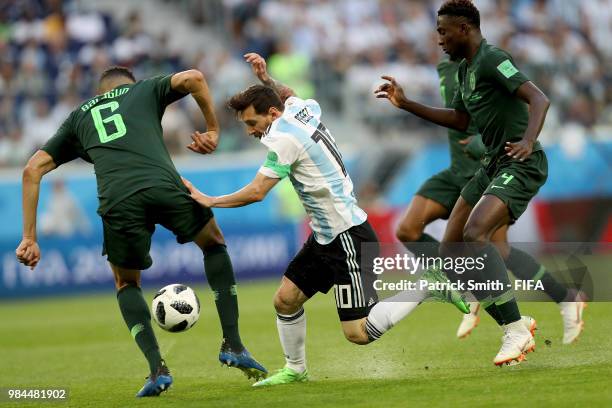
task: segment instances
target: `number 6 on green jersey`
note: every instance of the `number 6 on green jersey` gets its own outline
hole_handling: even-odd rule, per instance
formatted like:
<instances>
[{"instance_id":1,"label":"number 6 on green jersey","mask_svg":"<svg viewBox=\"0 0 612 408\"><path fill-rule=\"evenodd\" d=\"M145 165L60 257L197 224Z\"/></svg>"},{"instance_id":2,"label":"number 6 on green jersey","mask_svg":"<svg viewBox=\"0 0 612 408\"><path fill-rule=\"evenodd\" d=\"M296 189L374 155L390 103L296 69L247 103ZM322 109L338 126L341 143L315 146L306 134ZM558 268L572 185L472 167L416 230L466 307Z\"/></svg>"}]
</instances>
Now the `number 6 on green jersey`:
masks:
<instances>
[{"instance_id":1,"label":"number 6 on green jersey","mask_svg":"<svg viewBox=\"0 0 612 408\"><path fill-rule=\"evenodd\" d=\"M91 109L91 114L101 143L106 143L121 137L127 133L126 127L121 115L117 113L103 119L101 111L108 108L112 114L119 106L119 102L113 101L98 106ZM112 122L117 130L115 132L109 135L107 131L106 125Z\"/></svg>"}]
</instances>

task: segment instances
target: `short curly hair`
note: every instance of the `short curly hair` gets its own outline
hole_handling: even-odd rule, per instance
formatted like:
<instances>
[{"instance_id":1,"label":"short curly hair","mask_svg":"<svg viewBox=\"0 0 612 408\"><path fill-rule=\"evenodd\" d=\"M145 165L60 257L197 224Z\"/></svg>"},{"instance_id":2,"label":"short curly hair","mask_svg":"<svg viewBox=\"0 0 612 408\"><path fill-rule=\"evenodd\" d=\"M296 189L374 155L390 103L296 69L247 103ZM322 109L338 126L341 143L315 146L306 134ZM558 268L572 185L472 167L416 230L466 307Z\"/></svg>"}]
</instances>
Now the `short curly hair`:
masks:
<instances>
[{"instance_id":1,"label":"short curly hair","mask_svg":"<svg viewBox=\"0 0 612 408\"><path fill-rule=\"evenodd\" d=\"M446 15L450 16L461 17L465 18L470 24L480 29L480 14L478 10L474 4L469 0L448 0L440 7L437 13L438 16Z\"/></svg>"}]
</instances>

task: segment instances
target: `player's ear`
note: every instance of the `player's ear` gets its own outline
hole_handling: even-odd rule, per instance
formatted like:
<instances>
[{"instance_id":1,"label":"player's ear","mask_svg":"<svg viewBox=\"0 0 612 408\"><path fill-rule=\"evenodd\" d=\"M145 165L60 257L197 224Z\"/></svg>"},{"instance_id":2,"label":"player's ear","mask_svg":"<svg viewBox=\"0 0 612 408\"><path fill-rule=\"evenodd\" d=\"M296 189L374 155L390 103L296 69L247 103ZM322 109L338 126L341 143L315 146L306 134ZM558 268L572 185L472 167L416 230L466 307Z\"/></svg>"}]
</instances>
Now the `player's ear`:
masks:
<instances>
[{"instance_id":1,"label":"player's ear","mask_svg":"<svg viewBox=\"0 0 612 408\"><path fill-rule=\"evenodd\" d=\"M273 119L276 119L282 116L282 112L275 107L270 107L268 113L269 114L271 115Z\"/></svg>"}]
</instances>

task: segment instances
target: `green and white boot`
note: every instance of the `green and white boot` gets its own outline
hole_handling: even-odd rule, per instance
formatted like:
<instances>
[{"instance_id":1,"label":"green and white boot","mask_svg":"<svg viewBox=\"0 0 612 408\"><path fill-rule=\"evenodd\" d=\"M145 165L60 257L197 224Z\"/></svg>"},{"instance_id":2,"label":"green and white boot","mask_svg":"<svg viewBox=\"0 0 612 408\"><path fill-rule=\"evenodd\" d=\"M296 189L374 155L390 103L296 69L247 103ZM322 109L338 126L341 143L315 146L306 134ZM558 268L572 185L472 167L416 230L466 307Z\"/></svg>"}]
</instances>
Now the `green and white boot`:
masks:
<instances>
[{"instance_id":1,"label":"green and white boot","mask_svg":"<svg viewBox=\"0 0 612 408\"><path fill-rule=\"evenodd\" d=\"M460 311L465 314L470 313L470 309L469 304L465 301L464 297L461 293L450 288L450 281L443 272L437 269L428 269L422 276L421 278L426 280L431 284L436 284L442 288L438 289L430 289L428 292L429 297L433 298L439 301L451 303Z\"/></svg>"},{"instance_id":2,"label":"green and white boot","mask_svg":"<svg viewBox=\"0 0 612 408\"><path fill-rule=\"evenodd\" d=\"M308 371L306 370L300 373L292 369L287 367L283 367L282 369L277 370L277 372L265 379L259 381L253 384L253 387L268 386L302 382L308 381Z\"/></svg>"}]
</instances>

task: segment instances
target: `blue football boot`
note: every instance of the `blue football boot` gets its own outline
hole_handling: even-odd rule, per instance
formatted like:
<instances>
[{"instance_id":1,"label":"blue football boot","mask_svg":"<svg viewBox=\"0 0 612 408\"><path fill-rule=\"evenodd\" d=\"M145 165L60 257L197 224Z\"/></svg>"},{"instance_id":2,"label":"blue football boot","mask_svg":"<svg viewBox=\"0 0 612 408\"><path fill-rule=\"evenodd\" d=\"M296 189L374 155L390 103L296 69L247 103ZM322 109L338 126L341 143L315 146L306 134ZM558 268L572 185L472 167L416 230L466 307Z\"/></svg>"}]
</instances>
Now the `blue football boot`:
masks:
<instances>
[{"instance_id":1,"label":"blue football boot","mask_svg":"<svg viewBox=\"0 0 612 408\"><path fill-rule=\"evenodd\" d=\"M163 392L169 389L173 382L173 378L170 374L169 370L164 361L162 359L162 363L155 374L151 374L147 379L144 385L136 395L136 397L145 397L158 396Z\"/></svg>"},{"instance_id":2,"label":"blue football boot","mask_svg":"<svg viewBox=\"0 0 612 408\"><path fill-rule=\"evenodd\" d=\"M237 368L243 371L247 378L253 378L257 380L263 379L267 376L268 372L262 365L253 358L246 348L244 348L240 351L232 350L225 338L222 344L219 355L219 360L223 366L224 365Z\"/></svg>"}]
</instances>

